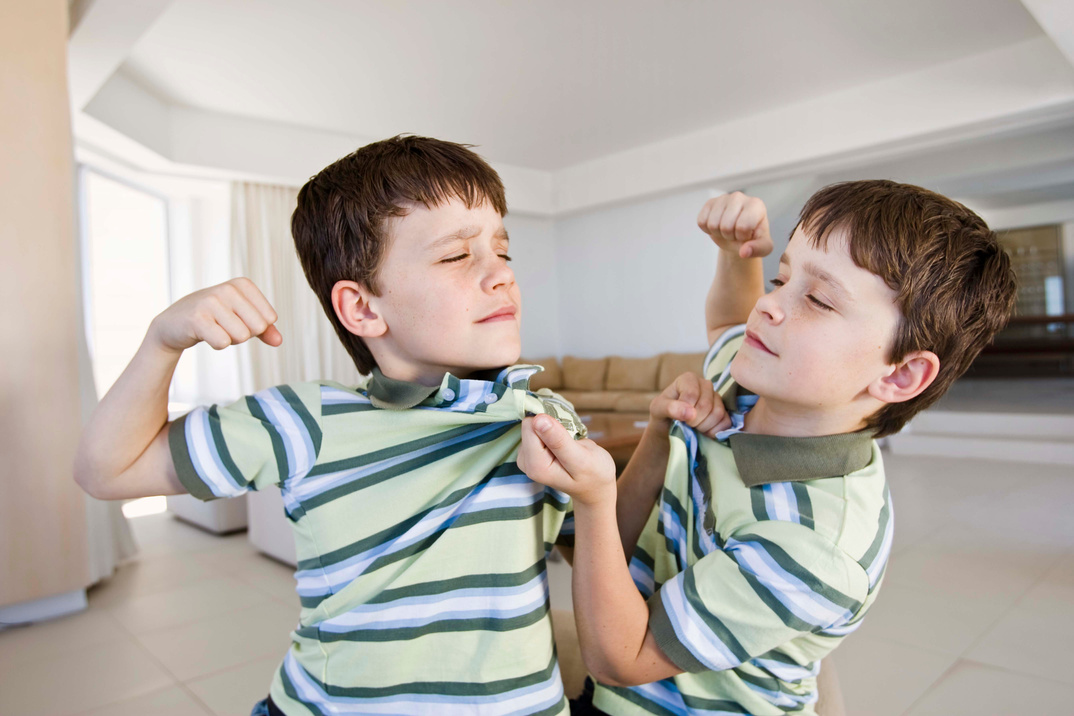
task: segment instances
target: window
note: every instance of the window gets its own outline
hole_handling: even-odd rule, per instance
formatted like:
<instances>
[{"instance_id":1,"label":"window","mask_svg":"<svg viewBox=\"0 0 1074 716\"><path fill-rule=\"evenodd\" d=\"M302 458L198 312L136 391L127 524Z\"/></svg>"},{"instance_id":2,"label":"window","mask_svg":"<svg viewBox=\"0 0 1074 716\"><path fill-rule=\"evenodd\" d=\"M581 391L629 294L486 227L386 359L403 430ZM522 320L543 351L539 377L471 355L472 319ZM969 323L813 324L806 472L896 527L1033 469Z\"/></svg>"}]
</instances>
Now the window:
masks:
<instances>
[{"instance_id":1,"label":"window","mask_svg":"<svg viewBox=\"0 0 1074 716\"><path fill-rule=\"evenodd\" d=\"M152 319L167 307L170 299L168 259L167 201L158 195L84 167L80 174L83 250L83 272L87 335L97 393L102 397L118 377L137 350Z\"/></svg>"}]
</instances>

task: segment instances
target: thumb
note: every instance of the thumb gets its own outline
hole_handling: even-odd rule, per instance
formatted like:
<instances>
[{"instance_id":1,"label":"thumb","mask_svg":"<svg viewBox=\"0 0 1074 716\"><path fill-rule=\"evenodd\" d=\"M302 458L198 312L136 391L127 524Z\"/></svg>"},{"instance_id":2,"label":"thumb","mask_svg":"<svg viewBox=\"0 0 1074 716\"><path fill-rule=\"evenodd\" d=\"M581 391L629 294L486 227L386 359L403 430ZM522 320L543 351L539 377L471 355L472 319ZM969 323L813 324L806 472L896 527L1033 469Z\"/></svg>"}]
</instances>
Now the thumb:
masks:
<instances>
[{"instance_id":1,"label":"thumb","mask_svg":"<svg viewBox=\"0 0 1074 716\"><path fill-rule=\"evenodd\" d=\"M270 325L263 333L258 336L260 340L270 346L277 347L281 345L283 341L282 335L275 325Z\"/></svg>"},{"instance_id":2,"label":"thumb","mask_svg":"<svg viewBox=\"0 0 1074 716\"><path fill-rule=\"evenodd\" d=\"M586 466L586 452L580 444L574 440L564 427L556 420L548 415L541 414L534 417L533 426L536 435L548 450L569 474L574 474L576 470Z\"/></svg>"}]
</instances>

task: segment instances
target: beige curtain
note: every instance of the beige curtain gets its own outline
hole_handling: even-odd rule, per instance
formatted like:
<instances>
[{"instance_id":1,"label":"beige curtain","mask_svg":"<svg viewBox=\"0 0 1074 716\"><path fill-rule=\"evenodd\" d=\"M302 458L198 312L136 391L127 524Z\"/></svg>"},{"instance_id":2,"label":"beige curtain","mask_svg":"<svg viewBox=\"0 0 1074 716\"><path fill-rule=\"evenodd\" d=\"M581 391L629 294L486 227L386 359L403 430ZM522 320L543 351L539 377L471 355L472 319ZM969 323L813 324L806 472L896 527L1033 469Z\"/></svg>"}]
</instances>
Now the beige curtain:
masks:
<instances>
[{"instance_id":1,"label":"beige curtain","mask_svg":"<svg viewBox=\"0 0 1074 716\"><path fill-rule=\"evenodd\" d=\"M339 341L318 300L307 283L296 255L289 224L297 201L297 189L288 187L235 182L232 187L232 258L235 275L248 277L262 290L279 315L278 325L284 340L280 348L272 348L253 340L240 348L242 391L248 393L282 383L326 379L352 385L359 376L353 362Z\"/></svg>"}]
</instances>

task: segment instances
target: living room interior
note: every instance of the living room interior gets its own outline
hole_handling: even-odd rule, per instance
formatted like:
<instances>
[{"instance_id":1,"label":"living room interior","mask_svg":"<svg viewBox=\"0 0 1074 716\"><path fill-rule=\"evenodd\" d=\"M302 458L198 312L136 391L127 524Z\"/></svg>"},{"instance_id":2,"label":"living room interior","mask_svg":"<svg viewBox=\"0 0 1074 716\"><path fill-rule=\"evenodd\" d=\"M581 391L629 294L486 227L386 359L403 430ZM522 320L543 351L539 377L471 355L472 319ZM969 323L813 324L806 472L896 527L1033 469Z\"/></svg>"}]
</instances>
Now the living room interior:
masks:
<instances>
[{"instance_id":1,"label":"living room interior","mask_svg":"<svg viewBox=\"0 0 1074 716\"><path fill-rule=\"evenodd\" d=\"M218 353L202 345L183 356L169 398L171 416L287 381L324 378L352 384L357 375L293 256L289 222L298 188L321 167L371 141L408 132L473 144L505 180L514 272L523 294L523 358L547 366L537 381L573 401L620 467L629 459L655 393L706 353L703 307L716 253L694 220L706 199L736 189L765 200L777 249L764 262L770 277L805 199L822 186L849 179L886 178L925 186L967 204L999 232L1017 268L1019 292L1015 318L942 401L882 444L897 515L893 556L883 592L868 620L833 656L849 714L878 715L1066 713L1074 693L1074 523L1067 516L1074 492L1074 8L1053 0L910 0L906 2L622 2L511 4L480 0L406 3L275 0L69 0L7 8L0 55L22 80L3 84L5 106L24 108L3 121L6 244L18 258L4 273L12 287L4 320L13 341L5 390L13 408L3 454L13 456L0 497L4 571L0 581L0 714L92 714L245 715L265 691L295 622L294 547L279 496L265 492L205 504L186 496L104 504L82 494L70 475L79 426L131 357L154 314L191 291L243 274L262 287L280 314L281 349L248 344ZM551 608L570 613L570 568L561 560L552 563ZM40 306L34 297L66 275Z\"/></svg>"}]
</instances>

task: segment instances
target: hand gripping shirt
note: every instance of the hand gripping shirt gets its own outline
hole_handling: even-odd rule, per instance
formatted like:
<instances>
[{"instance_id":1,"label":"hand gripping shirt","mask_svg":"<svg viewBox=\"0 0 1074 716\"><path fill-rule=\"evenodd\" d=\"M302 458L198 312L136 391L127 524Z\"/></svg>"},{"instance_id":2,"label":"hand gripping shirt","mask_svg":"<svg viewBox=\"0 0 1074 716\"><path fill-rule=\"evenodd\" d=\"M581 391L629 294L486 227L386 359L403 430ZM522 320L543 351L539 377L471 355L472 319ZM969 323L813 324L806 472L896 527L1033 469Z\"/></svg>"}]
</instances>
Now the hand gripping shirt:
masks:
<instances>
[{"instance_id":1,"label":"hand gripping shirt","mask_svg":"<svg viewBox=\"0 0 1074 716\"><path fill-rule=\"evenodd\" d=\"M247 397L227 407L198 408L171 425L169 439L178 474L190 493L205 500L273 486L280 488L296 542L298 565L295 575L302 608L292 643L270 687L271 699L287 714L567 714L552 638L545 559L554 542L571 543L574 525L568 496L527 479L515 462L521 438L520 421L527 414L550 413L578 438L586 431L571 407L549 391L529 392L527 383L537 366L512 366L490 380L462 380L447 374L438 389L390 380L376 372L353 388L326 381L283 385Z\"/></svg>"},{"instance_id":2,"label":"hand gripping shirt","mask_svg":"<svg viewBox=\"0 0 1074 716\"><path fill-rule=\"evenodd\" d=\"M742 433L742 416L757 399L731 381L728 367L742 340L744 327L730 329L710 351L705 370L733 415L735 426L712 439L676 422L671 430L671 453L662 491L629 564L636 586L650 603L649 627L665 655L687 673L632 689L597 686L594 704L612 716L635 714L815 714L816 680L822 658L860 625L880 586L892 541L893 515L879 450L867 432L809 438L788 438Z\"/></svg>"}]
</instances>

